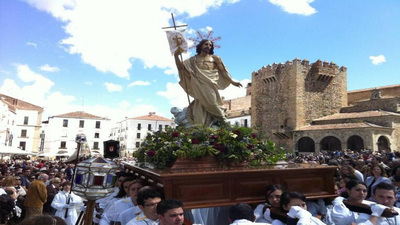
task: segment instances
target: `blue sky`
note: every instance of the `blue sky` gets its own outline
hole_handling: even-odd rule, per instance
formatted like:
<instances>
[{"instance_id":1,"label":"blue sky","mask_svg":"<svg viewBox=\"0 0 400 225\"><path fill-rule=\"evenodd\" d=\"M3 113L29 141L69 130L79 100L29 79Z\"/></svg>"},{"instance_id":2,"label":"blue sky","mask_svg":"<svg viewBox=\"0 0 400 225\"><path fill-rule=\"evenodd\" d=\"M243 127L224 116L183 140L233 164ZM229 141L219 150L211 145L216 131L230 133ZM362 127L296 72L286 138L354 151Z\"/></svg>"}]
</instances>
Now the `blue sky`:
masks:
<instances>
[{"instance_id":1,"label":"blue sky","mask_svg":"<svg viewBox=\"0 0 400 225\"><path fill-rule=\"evenodd\" d=\"M269 64L284 62L298 58L314 62L319 59L347 67L348 90L353 90L390 85L400 84L400 1L392 0L190 0L153 0L149 1L121 0L0 0L0 92L45 107L44 120L49 116L80 110L117 120L127 117L138 116L153 112L166 117L172 117L169 111L172 106L185 107L188 99L178 84L178 76L165 33L161 28L172 25L171 16L173 12L178 24L188 24L186 35L192 37L195 30L213 30L215 36L221 37L217 44L222 46L214 52L221 57L233 78L242 82L244 86L251 81L251 73ZM221 93L227 100L245 95L245 88L231 87ZM192 49L184 58L194 54Z\"/></svg>"}]
</instances>

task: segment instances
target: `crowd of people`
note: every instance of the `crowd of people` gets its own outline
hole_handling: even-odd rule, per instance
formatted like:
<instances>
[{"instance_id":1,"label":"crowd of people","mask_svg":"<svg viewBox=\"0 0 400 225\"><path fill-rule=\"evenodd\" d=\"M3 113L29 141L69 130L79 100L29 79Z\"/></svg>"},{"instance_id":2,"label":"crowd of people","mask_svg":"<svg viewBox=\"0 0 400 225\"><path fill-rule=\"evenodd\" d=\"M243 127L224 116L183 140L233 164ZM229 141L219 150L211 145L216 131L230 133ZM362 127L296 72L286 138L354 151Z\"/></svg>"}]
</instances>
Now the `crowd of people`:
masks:
<instances>
[{"instance_id":1,"label":"crowd of people","mask_svg":"<svg viewBox=\"0 0 400 225\"><path fill-rule=\"evenodd\" d=\"M265 203L257 205L249 205L245 203L236 204L231 206L206 209L185 210L181 201L173 199L164 199L162 191L144 185L130 173L125 173L122 167L118 169L114 192L110 195L97 201L93 220L93 224L106 225L114 224L131 225L141 224L146 225L158 224L163 225L172 225L191 224L218 225L259 223L264 224L338 224L400 224L400 215L387 215L388 209L396 211L400 214L398 197L400 182L400 154L385 151L373 152L368 150L356 151L344 150L346 151L326 151L316 154L287 154L287 163L327 164L339 167L335 176L335 187L338 197L334 199L327 199L309 200L302 194L280 184L273 184L266 187L265 195L266 199ZM0 162L0 216L1 224L63 224L74 225L85 210L84 200L71 191L71 182L74 172L74 164L68 164L61 161L12 159ZM370 213L359 212L350 207L351 203L361 203L369 206ZM284 214L285 218L279 218L278 213ZM118 158L117 165L122 160Z\"/></svg>"}]
</instances>

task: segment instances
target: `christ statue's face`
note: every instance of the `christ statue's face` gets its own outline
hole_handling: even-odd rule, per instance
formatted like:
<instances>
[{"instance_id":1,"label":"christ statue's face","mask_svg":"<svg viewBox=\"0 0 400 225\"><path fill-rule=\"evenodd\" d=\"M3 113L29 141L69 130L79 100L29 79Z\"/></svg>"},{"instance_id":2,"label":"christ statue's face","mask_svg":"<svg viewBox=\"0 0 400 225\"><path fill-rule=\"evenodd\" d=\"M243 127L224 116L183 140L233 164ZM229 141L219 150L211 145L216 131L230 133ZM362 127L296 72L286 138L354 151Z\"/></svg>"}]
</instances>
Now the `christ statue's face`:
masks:
<instances>
[{"instance_id":1,"label":"christ statue's face","mask_svg":"<svg viewBox=\"0 0 400 225\"><path fill-rule=\"evenodd\" d=\"M207 41L203 43L202 48L202 52L207 53L209 53L212 47L212 45L213 45L211 41Z\"/></svg>"}]
</instances>

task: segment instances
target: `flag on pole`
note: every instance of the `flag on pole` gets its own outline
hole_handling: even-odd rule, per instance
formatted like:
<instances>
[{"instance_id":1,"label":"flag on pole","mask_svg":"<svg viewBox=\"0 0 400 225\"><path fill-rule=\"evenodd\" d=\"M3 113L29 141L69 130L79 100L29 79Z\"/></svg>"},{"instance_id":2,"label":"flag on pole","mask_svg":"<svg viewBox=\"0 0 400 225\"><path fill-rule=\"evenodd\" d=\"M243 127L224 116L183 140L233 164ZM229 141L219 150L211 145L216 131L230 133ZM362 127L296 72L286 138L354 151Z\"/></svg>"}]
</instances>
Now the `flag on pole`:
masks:
<instances>
[{"instance_id":1,"label":"flag on pole","mask_svg":"<svg viewBox=\"0 0 400 225\"><path fill-rule=\"evenodd\" d=\"M184 30L173 30L171 31L166 31L167 36L170 48L171 54L174 54L178 48L181 48L182 52L187 52L188 48L188 44L186 38L184 34Z\"/></svg>"}]
</instances>

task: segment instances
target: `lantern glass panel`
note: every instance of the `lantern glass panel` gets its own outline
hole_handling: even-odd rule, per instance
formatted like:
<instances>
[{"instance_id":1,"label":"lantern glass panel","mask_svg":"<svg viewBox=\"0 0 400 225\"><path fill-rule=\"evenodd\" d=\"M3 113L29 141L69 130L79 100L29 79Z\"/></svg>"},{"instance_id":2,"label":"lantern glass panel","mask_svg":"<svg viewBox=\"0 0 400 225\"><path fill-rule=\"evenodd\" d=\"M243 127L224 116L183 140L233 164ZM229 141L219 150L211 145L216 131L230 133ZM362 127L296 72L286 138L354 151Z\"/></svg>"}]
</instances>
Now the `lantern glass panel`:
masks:
<instances>
[{"instance_id":1,"label":"lantern glass panel","mask_svg":"<svg viewBox=\"0 0 400 225\"><path fill-rule=\"evenodd\" d=\"M97 186L103 185L104 180L104 176L94 176L93 183L93 185L99 185Z\"/></svg>"},{"instance_id":2,"label":"lantern glass panel","mask_svg":"<svg viewBox=\"0 0 400 225\"><path fill-rule=\"evenodd\" d=\"M107 177L107 186L114 186L117 179L117 177L112 174L109 174Z\"/></svg>"},{"instance_id":3,"label":"lantern glass panel","mask_svg":"<svg viewBox=\"0 0 400 225\"><path fill-rule=\"evenodd\" d=\"M81 184L82 186L84 176L82 175L84 174L76 174L75 184L76 183L77 184Z\"/></svg>"}]
</instances>

